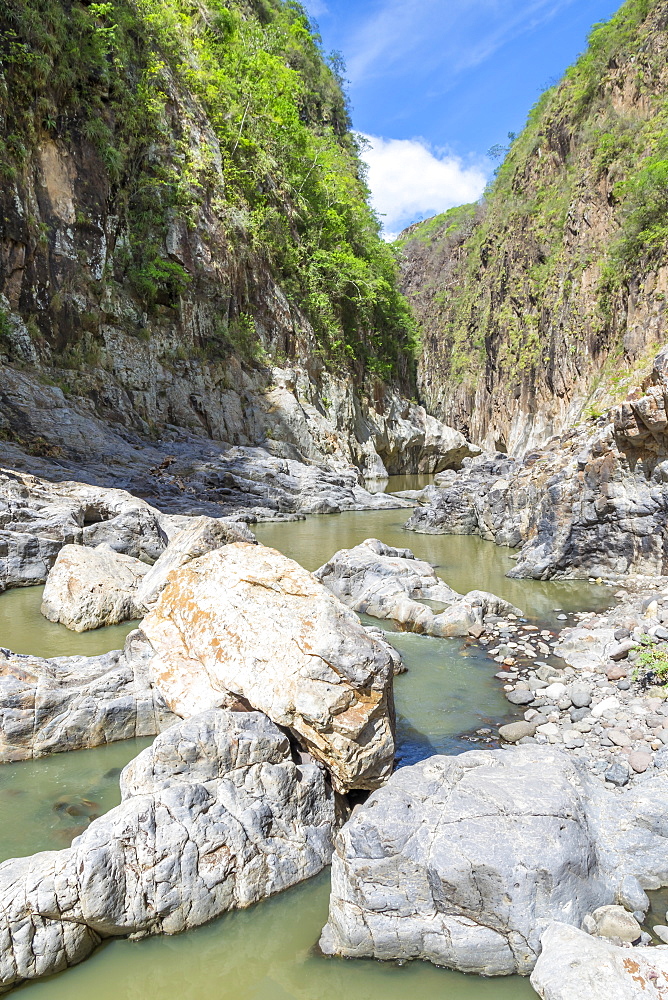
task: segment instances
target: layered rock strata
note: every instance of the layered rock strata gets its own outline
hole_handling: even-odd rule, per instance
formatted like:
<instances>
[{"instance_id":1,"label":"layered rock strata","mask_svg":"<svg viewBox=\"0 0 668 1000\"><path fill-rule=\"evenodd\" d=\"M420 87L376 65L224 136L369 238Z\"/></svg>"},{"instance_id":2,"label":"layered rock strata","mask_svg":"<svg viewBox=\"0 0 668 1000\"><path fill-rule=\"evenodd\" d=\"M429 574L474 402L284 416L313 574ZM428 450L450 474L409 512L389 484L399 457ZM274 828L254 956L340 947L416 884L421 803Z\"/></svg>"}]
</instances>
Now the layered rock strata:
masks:
<instances>
[{"instance_id":1,"label":"layered rock strata","mask_svg":"<svg viewBox=\"0 0 668 1000\"><path fill-rule=\"evenodd\" d=\"M515 460L500 455L469 460L460 474L450 473L440 478L440 487L426 494L427 505L416 509L405 527L415 531L476 534L502 545L521 546L516 566L508 575L538 579L596 577L633 572L660 576L668 571L666 520L668 516L668 349L657 355L645 393L612 408L606 417L599 418L592 429L582 426L551 442L546 449Z\"/></svg>"},{"instance_id":2,"label":"layered rock strata","mask_svg":"<svg viewBox=\"0 0 668 1000\"><path fill-rule=\"evenodd\" d=\"M321 769L315 764L294 764L288 738L261 714L212 711L172 727L125 768L121 776L122 804L92 823L69 849L4 862L0 867L0 991L60 971L85 959L100 941L108 937L172 934L196 927L233 908L246 907L319 872L329 862L334 821L334 798Z\"/></svg>"},{"instance_id":3,"label":"layered rock strata","mask_svg":"<svg viewBox=\"0 0 668 1000\"><path fill-rule=\"evenodd\" d=\"M153 650L133 631L127 638L124 649L93 657L77 656L44 659L0 649L0 764L54 753L82 749L139 736L153 736L177 720L150 681L146 666Z\"/></svg>"},{"instance_id":4,"label":"layered rock strata","mask_svg":"<svg viewBox=\"0 0 668 1000\"><path fill-rule=\"evenodd\" d=\"M632 911L645 911L650 904L644 891L668 882L667 829L663 816L668 805L668 777L665 773L619 795L603 788L561 750L521 747L510 750L474 751L455 757L436 756L398 771L357 810L335 840L329 919L320 941L324 953L389 960L418 958L461 971L495 975L530 972L540 951L540 936L553 919L579 926L587 914L601 905L618 901Z\"/></svg>"},{"instance_id":5,"label":"layered rock strata","mask_svg":"<svg viewBox=\"0 0 668 1000\"><path fill-rule=\"evenodd\" d=\"M209 708L233 704L239 700L268 715L275 723L289 728L304 747L327 766L337 789L375 788L391 773L394 756L392 676L395 667L386 647L366 632L355 615L299 565L271 548L245 543L235 543L196 559L172 573L153 610L143 619L142 630L155 652L149 666L151 678L173 712L185 717Z\"/></svg>"},{"instance_id":6,"label":"layered rock strata","mask_svg":"<svg viewBox=\"0 0 668 1000\"><path fill-rule=\"evenodd\" d=\"M479 635L483 632L483 621L486 615L522 614L519 610L497 596L481 591L473 591L464 596L457 593L438 577L430 563L416 559L411 550L394 548L376 539L368 539L352 549L339 551L313 575L343 602L357 612L381 619L390 619L405 630L440 637ZM439 611L428 605L443 606Z\"/></svg>"},{"instance_id":7,"label":"layered rock strata","mask_svg":"<svg viewBox=\"0 0 668 1000\"><path fill-rule=\"evenodd\" d=\"M3 365L0 380L0 465L54 480L84 480L98 486L123 488L144 497L163 511L227 516L241 510L261 519L288 513L324 513L341 509L364 509L391 503L389 498L364 491L360 477L377 478L408 471L431 472L460 467L463 458L480 452L460 434L382 384L376 386L377 399L362 398L348 379L325 376L315 381L304 369L267 369L250 373L230 357L223 377L209 385L200 363L164 367L150 358L155 348L128 337L127 346L146 387L142 394L113 385L114 377L109 371L79 372L76 392L65 395L59 386L46 384L38 373ZM125 350L114 340L108 347L114 355Z\"/></svg>"}]
</instances>

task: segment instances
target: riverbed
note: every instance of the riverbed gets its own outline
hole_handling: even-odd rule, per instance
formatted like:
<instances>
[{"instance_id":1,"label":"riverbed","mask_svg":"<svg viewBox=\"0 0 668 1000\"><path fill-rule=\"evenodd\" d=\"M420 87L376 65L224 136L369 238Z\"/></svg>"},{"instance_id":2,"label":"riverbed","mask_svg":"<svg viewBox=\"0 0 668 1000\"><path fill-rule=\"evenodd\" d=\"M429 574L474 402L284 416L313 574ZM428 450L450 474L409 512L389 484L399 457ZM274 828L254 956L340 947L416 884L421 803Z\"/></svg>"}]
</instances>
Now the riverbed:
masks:
<instances>
[{"instance_id":1,"label":"riverbed","mask_svg":"<svg viewBox=\"0 0 668 1000\"><path fill-rule=\"evenodd\" d=\"M297 1000L442 1000L522 1000L536 996L527 980L516 977L488 980L437 969L427 963L397 964L322 958L314 948L327 914L329 877L326 871L317 878L246 911L229 914L204 927L173 938L155 938L136 943L120 940L106 943L89 961L58 976L22 987L20 992L45 1000L124 1000L177 998L187 1000ZM541 583L506 579L513 553L469 536L420 535L405 531L406 510L389 510L309 517L306 521L255 525L259 541L277 548L313 570L338 550L374 536L435 563L438 573L457 590L486 589L511 601L523 610L529 620L554 628L563 625L556 614L608 606L610 590L581 583ZM401 652L410 671L396 679L398 764L407 764L436 752L457 753L493 739L475 732L516 716L494 676L497 667L476 644L460 639L443 640L391 631L389 637ZM0 767L0 858L63 847L95 816L118 803L118 770L150 741L145 739ZM78 635L47 621L39 614L42 587L13 590L0 596L0 645L38 655L94 654L118 647L135 623Z\"/></svg>"}]
</instances>

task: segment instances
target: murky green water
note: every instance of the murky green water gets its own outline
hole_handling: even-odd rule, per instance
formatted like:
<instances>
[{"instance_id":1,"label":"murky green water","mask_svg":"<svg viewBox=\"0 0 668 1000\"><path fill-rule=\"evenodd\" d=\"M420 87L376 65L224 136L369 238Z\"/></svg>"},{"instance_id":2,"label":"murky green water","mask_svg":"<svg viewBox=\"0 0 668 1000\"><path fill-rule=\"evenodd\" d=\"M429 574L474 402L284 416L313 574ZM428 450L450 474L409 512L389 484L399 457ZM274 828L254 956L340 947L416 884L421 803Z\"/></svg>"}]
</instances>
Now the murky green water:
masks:
<instances>
[{"instance_id":1,"label":"murky green water","mask_svg":"<svg viewBox=\"0 0 668 1000\"><path fill-rule=\"evenodd\" d=\"M230 914L197 931L172 938L158 938L136 943L121 940L107 943L87 962L58 976L22 987L20 993L39 1000L162 1000L329 1000L528 1000L535 996L527 980L516 978L486 980L437 969L426 963L410 963L402 967L374 962L324 959L314 948L327 913L328 872L316 879L248 910ZM503 574L512 563L510 553L473 537L416 535L402 529L407 513L394 510L309 518L306 522L257 526L259 541L275 546L313 570L337 550L373 536L410 549L437 565L438 573L461 593L474 588L491 590L521 606L531 620L554 621L554 609L594 608L609 603L609 591L580 584L548 584L507 580ZM457 753L472 746L461 735L509 716L509 707L493 674L496 668L476 647L463 640L441 640L397 632L390 637L403 654L410 671L395 680L400 763L411 762L435 752ZM2 767L0 771L0 858L63 847L93 815L111 808L119 800L117 771L149 741L142 740ZM0 645L41 655L92 654L120 646L131 625L77 635L40 618L41 587L0 594Z\"/></svg>"},{"instance_id":2,"label":"murky green water","mask_svg":"<svg viewBox=\"0 0 668 1000\"><path fill-rule=\"evenodd\" d=\"M40 614L43 586L32 587L12 589L0 595L0 645L11 649L15 652L47 657L73 655L95 655L122 647L127 633L137 626L137 621L82 633L76 633L59 624L52 623Z\"/></svg>"},{"instance_id":3,"label":"murky green water","mask_svg":"<svg viewBox=\"0 0 668 1000\"><path fill-rule=\"evenodd\" d=\"M370 537L379 538L387 544L411 549L417 557L433 563L440 577L462 594L477 588L490 591L520 607L531 620L538 620L557 626L555 608L566 611L602 608L610 605L611 591L606 587L597 587L584 582L543 582L509 579L504 575L514 565L513 550L497 546L474 536L417 534L403 527L411 511L401 509L379 511L347 512L337 515L319 515L288 524L273 522L252 526L260 542L279 549L310 570L316 569L339 549L351 547Z\"/></svg>"},{"instance_id":4,"label":"murky green water","mask_svg":"<svg viewBox=\"0 0 668 1000\"><path fill-rule=\"evenodd\" d=\"M95 749L54 755L36 760L0 766L0 860L65 847L96 817L120 803L119 774L123 766L153 741L149 738L124 741Z\"/></svg>"}]
</instances>

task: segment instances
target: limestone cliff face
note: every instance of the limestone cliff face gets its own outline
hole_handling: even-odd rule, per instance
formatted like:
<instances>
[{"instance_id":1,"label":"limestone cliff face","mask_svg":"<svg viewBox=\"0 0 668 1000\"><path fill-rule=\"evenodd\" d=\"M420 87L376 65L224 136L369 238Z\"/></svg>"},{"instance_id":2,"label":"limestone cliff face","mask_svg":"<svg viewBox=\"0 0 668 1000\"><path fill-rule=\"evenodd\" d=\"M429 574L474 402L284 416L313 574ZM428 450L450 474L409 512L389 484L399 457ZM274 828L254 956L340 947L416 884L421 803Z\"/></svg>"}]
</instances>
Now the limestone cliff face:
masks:
<instances>
[{"instance_id":1,"label":"limestone cliff face","mask_svg":"<svg viewBox=\"0 0 668 1000\"><path fill-rule=\"evenodd\" d=\"M0 17L0 432L5 440L34 449L37 438L72 459L95 450L81 429L89 416L131 439L154 440L178 430L234 445L262 445L281 457L358 466L365 474L436 469L453 460L439 450L448 431L400 394L413 395L409 325L391 253L378 236L337 77L325 64L303 12L281 0L239 0L155 3L122 0L112 6L59 0L9 0ZM48 413L71 414L58 425Z\"/></svg>"},{"instance_id":2,"label":"limestone cliff face","mask_svg":"<svg viewBox=\"0 0 668 1000\"><path fill-rule=\"evenodd\" d=\"M623 394L651 360L653 346L665 339L668 272L666 253L668 229L666 100L668 93L668 4L663 0L630 0L608 24L593 30L589 49L558 86L547 92L531 113L526 129L512 144L492 186L479 206L465 206L408 229L399 240L404 255L403 284L421 328L423 350L419 374L420 393L428 408L481 445L516 455L542 445L582 416L592 416Z\"/></svg>"}]
</instances>

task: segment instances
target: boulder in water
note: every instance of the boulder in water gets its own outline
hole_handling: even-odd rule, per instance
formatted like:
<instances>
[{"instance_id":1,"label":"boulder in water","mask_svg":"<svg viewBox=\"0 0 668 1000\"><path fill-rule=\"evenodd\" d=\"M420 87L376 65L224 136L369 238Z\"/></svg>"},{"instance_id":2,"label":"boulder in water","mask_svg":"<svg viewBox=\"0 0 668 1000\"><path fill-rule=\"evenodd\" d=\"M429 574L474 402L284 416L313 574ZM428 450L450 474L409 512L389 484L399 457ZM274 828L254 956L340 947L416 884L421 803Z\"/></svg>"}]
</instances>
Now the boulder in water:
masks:
<instances>
[{"instance_id":1,"label":"boulder in water","mask_svg":"<svg viewBox=\"0 0 668 1000\"><path fill-rule=\"evenodd\" d=\"M262 714L212 711L171 727L124 769L121 779L122 804L92 823L69 849L9 861L0 866L0 993L24 980L49 975L84 960L101 939L115 936L173 934L200 925L230 909L245 907L318 873L330 860L334 822L334 797L321 768L315 764L295 765L287 737Z\"/></svg>"},{"instance_id":2,"label":"boulder in water","mask_svg":"<svg viewBox=\"0 0 668 1000\"><path fill-rule=\"evenodd\" d=\"M295 734L302 746L327 767L338 790L377 788L391 772L394 759L392 661L384 644L367 634L357 617L303 568L272 548L236 542L196 559L172 573L153 610L145 618L141 628L156 652L149 666L151 678L172 711L184 718L215 706L226 706L240 698Z\"/></svg>"}]
</instances>

